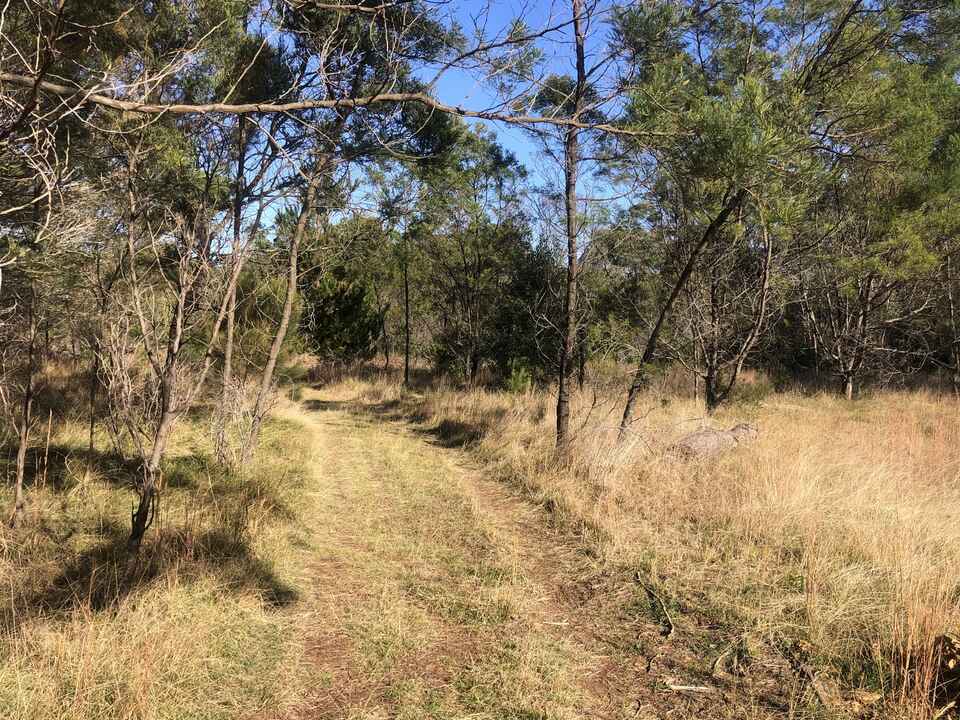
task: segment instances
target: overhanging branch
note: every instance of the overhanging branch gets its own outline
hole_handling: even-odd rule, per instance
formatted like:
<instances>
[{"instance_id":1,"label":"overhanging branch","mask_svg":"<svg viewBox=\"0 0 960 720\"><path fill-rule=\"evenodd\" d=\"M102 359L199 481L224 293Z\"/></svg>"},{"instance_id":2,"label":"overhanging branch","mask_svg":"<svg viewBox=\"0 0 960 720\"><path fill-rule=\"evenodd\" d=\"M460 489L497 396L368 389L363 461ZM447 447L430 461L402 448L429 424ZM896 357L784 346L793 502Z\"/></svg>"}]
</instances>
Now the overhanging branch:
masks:
<instances>
[{"instance_id":1,"label":"overhanging branch","mask_svg":"<svg viewBox=\"0 0 960 720\"><path fill-rule=\"evenodd\" d=\"M317 109L354 109L383 104L417 103L436 111L467 118L473 118L518 125L542 125L600 131L611 134L636 137L670 135L671 133L636 130L605 123L589 123L570 118L535 115L515 115L485 110L474 110L444 103L425 93L383 93L367 96L330 99L320 99L281 103L252 103L160 104L121 99L100 93L46 81L37 82L36 78L9 73L0 73L0 83L8 83L30 89L36 88L48 94L72 99L80 105L93 104L125 112L153 115L171 114L180 115L226 114L232 115L285 113Z\"/></svg>"}]
</instances>

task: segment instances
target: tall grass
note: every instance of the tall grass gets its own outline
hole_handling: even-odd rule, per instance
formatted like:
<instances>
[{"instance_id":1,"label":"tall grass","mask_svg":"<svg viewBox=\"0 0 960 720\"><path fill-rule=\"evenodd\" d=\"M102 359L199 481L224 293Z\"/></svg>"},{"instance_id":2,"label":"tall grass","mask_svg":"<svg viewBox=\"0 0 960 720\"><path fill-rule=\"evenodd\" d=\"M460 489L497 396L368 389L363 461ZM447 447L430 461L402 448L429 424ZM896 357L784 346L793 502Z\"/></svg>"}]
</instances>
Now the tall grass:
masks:
<instances>
[{"instance_id":1,"label":"tall grass","mask_svg":"<svg viewBox=\"0 0 960 720\"><path fill-rule=\"evenodd\" d=\"M626 442L616 442L620 395L603 390L599 399L589 389L576 399L574 450L564 462L555 458L553 400L549 392L506 393L479 389L464 391L440 388L422 393L404 393L392 380L343 380L328 391L346 397L358 396L386 412L413 415L433 426L443 441L471 445L488 459L490 469L552 510L560 521L580 532L596 554L613 566L638 569L665 591L772 647L800 647L819 668L829 668L849 688L870 688L883 692L889 712L927 718L937 670L935 638L960 626L960 523L960 407L955 400L925 392L884 392L851 403L829 395L775 394L760 402L735 404L707 419L697 402L650 393ZM725 427L746 420L760 427L760 440L711 461L680 461L663 452L671 441L703 425Z\"/></svg>"},{"instance_id":2,"label":"tall grass","mask_svg":"<svg viewBox=\"0 0 960 720\"><path fill-rule=\"evenodd\" d=\"M133 561L125 551L132 501L130 483L137 470L110 452L106 438L98 437L96 451L88 452L86 422L61 416L53 423L49 451L42 447L32 453L28 481L28 512L21 529L0 531L0 717L36 720L59 718L233 718L293 706L302 695L311 676L303 667L303 626L295 600L304 589L300 573L309 532L300 519L309 449L298 443L298 425L287 419L268 423L257 465L237 474L213 463L209 425L203 413L183 421L165 466L161 510L137 559ZM0 488L0 507L10 507L10 490Z\"/></svg>"}]
</instances>

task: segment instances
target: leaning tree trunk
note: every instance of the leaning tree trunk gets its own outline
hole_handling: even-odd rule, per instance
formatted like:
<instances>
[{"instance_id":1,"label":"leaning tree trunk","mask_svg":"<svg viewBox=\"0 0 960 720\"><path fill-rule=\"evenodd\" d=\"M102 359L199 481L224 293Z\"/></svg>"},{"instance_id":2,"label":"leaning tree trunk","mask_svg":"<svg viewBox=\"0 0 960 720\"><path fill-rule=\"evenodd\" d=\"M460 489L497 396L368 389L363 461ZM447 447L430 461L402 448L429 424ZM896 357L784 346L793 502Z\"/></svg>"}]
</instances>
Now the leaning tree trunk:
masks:
<instances>
[{"instance_id":1,"label":"leaning tree trunk","mask_svg":"<svg viewBox=\"0 0 960 720\"><path fill-rule=\"evenodd\" d=\"M138 503L131 515L131 533L128 540L127 550L132 554L138 553L145 535L154 520L159 509L159 490L161 483L161 463L164 455L166 444L175 421L173 408L172 388L165 379L163 391L163 408L157 428L154 435L151 453L143 467L143 475L138 491Z\"/></svg>"},{"instance_id":2,"label":"leaning tree trunk","mask_svg":"<svg viewBox=\"0 0 960 720\"><path fill-rule=\"evenodd\" d=\"M677 299L687 283L703 250L715 239L728 218L742 204L746 191L741 189L726 201L722 209L707 227L690 254L671 292L663 306L651 331L637 367L627 398L621 420L618 439L622 441L625 437L634 414L635 406L641 392L648 386L649 380L648 368L655 356L659 343L659 338L665 323Z\"/></svg>"},{"instance_id":3,"label":"leaning tree trunk","mask_svg":"<svg viewBox=\"0 0 960 720\"><path fill-rule=\"evenodd\" d=\"M227 461L227 427L230 420L229 413L232 406L233 382L233 358L236 306L236 287L232 287L229 295L227 313L221 389L221 405L217 420L217 430L215 440L215 455L218 462L224 465ZM239 253L242 231L243 205L246 187L245 181L246 157L246 120L242 115L238 120L237 155L237 165L234 181L233 212L233 253Z\"/></svg>"},{"instance_id":4,"label":"leaning tree trunk","mask_svg":"<svg viewBox=\"0 0 960 720\"><path fill-rule=\"evenodd\" d=\"M313 210L314 200L320 176L318 172L310 181L291 242L289 252L287 279L284 303L279 323L268 354L252 415L251 423L241 457L245 465L250 462L259 439L260 430L269 408L270 397L274 387L274 374L287 333L296 296L299 277L298 264L300 246Z\"/></svg>"},{"instance_id":5,"label":"leaning tree trunk","mask_svg":"<svg viewBox=\"0 0 960 720\"><path fill-rule=\"evenodd\" d=\"M730 397L747 359L758 339L766 321L770 289L770 281L773 253L772 241L767 230L766 222L761 212L761 221L765 251L760 280L759 296L749 331L733 358L721 367L719 362L715 363L716 368L714 374L715 387L712 401L708 396L707 403L708 412L712 412ZM721 368L729 368L725 385L720 382ZM719 348L714 345L713 353L719 353Z\"/></svg>"}]
</instances>

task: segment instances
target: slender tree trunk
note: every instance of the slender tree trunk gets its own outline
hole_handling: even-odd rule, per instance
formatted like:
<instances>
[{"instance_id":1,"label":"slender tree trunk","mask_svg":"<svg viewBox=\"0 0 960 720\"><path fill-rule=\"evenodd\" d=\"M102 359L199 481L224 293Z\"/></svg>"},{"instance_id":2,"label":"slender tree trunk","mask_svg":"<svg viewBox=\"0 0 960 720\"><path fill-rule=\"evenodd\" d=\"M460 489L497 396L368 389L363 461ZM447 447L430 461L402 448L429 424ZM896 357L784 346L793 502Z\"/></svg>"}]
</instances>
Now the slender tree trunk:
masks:
<instances>
[{"instance_id":1,"label":"slender tree trunk","mask_svg":"<svg viewBox=\"0 0 960 720\"><path fill-rule=\"evenodd\" d=\"M25 472L26 455L29 444L29 428L30 414L32 402L24 402L23 414L18 431L18 447L16 461L16 470L14 508L10 521L10 526L14 528L18 525L25 509L25 497L23 487Z\"/></svg>"},{"instance_id":2,"label":"slender tree trunk","mask_svg":"<svg viewBox=\"0 0 960 720\"><path fill-rule=\"evenodd\" d=\"M752 350L760 334L766 320L770 289L770 279L773 255L773 248L765 220L761 213L761 221L765 251L761 274L761 281L758 300L750 329L732 362L728 364L729 370L725 385L720 384L718 367L717 375L716 407L725 402L730 396L742 371L747 358Z\"/></svg>"},{"instance_id":3,"label":"slender tree trunk","mask_svg":"<svg viewBox=\"0 0 960 720\"><path fill-rule=\"evenodd\" d=\"M699 403L699 395L700 375L699 371L700 363L699 359L700 351L700 347L696 337L695 336L693 344L693 352L694 354L692 378L693 376L693 398L695 403Z\"/></svg>"},{"instance_id":4,"label":"slender tree trunk","mask_svg":"<svg viewBox=\"0 0 960 720\"><path fill-rule=\"evenodd\" d=\"M221 388L221 405L217 422L217 432L215 440L215 454L218 464L226 464L228 456L227 426L230 420L230 409L232 405L233 383L233 358L236 304L236 288L233 288L230 293L225 321L226 325Z\"/></svg>"},{"instance_id":5,"label":"slender tree trunk","mask_svg":"<svg viewBox=\"0 0 960 720\"><path fill-rule=\"evenodd\" d=\"M35 299L31 296L30 305L28 309L30 329L27 373L22 401L20 422L17 428L18 434L18 446L16 464L14 507L10 520L10 527L16 527L21 519L25 509L25 496L23 486L25 472L26 456L29 444L30 429L32 422L33 392L34 394L33 378L35 367L36 324L33 306Z\"/></svg>"},{"instance_id":6,"label":"slender tree trunk","mask_svg":"<svg viewBox=\"0 0 960 720\"><path fill-rule=\"evenodd\" d=\"M570 377L577 336L577 289L579 271L577 241L579 232L577 213L577 184L579 169L579 129L571 126L566 132L564 151L565 189L564 197L566 221L567 261L566 285L563 310L564 316L559 363L558 392L556 415L556 444L559 454L564 455L569 452ZM576 81L572 118L578 119L586 86L586 76L582 0L572 0L573 23L576 48Z\"/></svg>"},{"instance_id":7,"label":"slender tree trunk","mask_svg":"<svg viewBox=\"0 0 960 720\"><path fill-rule=\"evenodd\" d=\"M711 415L720 404L718 389L719 380L717 370L713 362L708 360L706 369L704 385L706 412Z\"/></svg>"},{"instance_id":8,"label":"slender tree trunk","mask_svg":"<svg viewBox=\"0 0 960 720\"><path fill-rule=\"evenodd\" d=\"M954 280L952 270L951 259L948 254L945 264L945 276L947 291L949 321L951 333L951 358L952 364L951 377L953 392L960 399L960 327L958 327L958 315L954 290Z\"/></svg>"},{"instance_id":9,"label":"slender tree trunk","mask_svg":"<svg viewBox=\"0 0 960 720\"><path fill-rule=\"evenodd\" d=\"M569 411L570 400L569 379L571 368L573 350L576 344L577 322L577 289L578 271L576 201L576 181L578 144L576 128L567 131L566 150L566 190L565 197L567 221L567 265L566 288L564 302L564 320L558 383L557 418L557 448L562 454L569 450Z\"/></svg>"},{"instance_id":10,"label":"slender tree trunk","mask_svg":"<svg viewBox=\"0 0 960 720\"><path fill-rule=\"evenodd\" d=\"M230 421L229 409L232 405L233 381L233 357L236 309L236 286L230 290L225 321L226 327L224 346L221 393L221 404L215 441L215 453L217 461L222 464L227 463L227 426ZM232 253L238 263L242 232L243 204L246 191L245 175L246 163L246 118L242 116L238 118L237 157L237 164L234 182L233 213L233 242Z\"/></svg>"},{"instance_id":11,"label":"slender tree trunk","mask_svg":"<svg viewBox=\"0 0 960 720\"><path fill-rule=\"evenodd\" d=\"M469 368L469 379L471 387L476 386L478 378L480 363L480 359L479 352L475 346L473 346L470 351Z\"/></svg>"},{"instance_id":12,"label":"slender tree trunk","mask_svg":"<svg viewBox=\"0 0 960 720\"><path fill-rule=\"evenodd\" d=\"M158 491L161 480L161 465L167 442L175 421L175 415L173 409L172 385L166 377L163 382L163 409L154 435L151 453L143 468L143 475L139 489L137 506L131 515L131 532L126 549L132 554L136 554L139 550L146 532L152 524L159 509L159 500Z\"/></svg>"},{"instance_id":13,"label":"slender tree trunk","mask_svg":"<svg viewBox=\"0 0 960 720\"><path fill-rule=\"evenodd\" d=\"M377 303L377 308L380 326L382 345L382 350L384 357L384 371L389 370L390 364L390 342L387 329L386 320L389 304L385 305L382 301L378 287L374 283L374 291Z\"/></svg>"},{"instance_id":14,"label":"slender tree trunk","mask_svg":"<svg viewBox=\"0 0 960 720\"><path fill-rule=\"evenodd\" d=\"M97 347L98 343L93 343L93 357L91 365L88 393L89 413L88 442L88 450L91 455L91 461L95 445L95 421L96 409L97 387L99 383L100 362L99 351Z\"/></svg>"},{"instance_id":15,"label":"slender tree trunk","mask_svg":"<svg viewBox=\"0 0 960 720\"><path fill-rule=\"evenodd\" d=\"M408 258L405 253L403 264L404 309L404 378L403 383L405 387L410 387L410 302L409 297L410 293L408 271Z\"/></svg>"},{"instance_id":16,"label":"slender tree trunk","mask_svg":"<svg viewBox=\"0 0 960 720\"><path fill-rule=\"evenodd\" d=\"M261 428L269 407L270 396L273 390L275 369L285 340L297 292L299 276L298 272L299 249L314 207L314 201L321 174L317 172L308 185L305 197L291 241L288 262L287 282L281 318L271 346L261 380L252 415L251 424L242 454L244 465L250 462L258 441Z\"/></svg>"},{"instance_id":17,"label":"slender tree trunk","mask_svg":"<svg viewBox=\"0 0 960 720\"><path fill-rule=\"evenodd\" d=\"M383 341L384 367L385 371L390 369L390 342L386 327L385 315L381 315L381 330Z\"/></svg>"},{"instance_id":18,"label":"slender tree trunk","mask_svg":"<svg viewBox=\"0 0 960 720\"><path fill-rule=\"evenodd\" d=\"M578 380L578 388L581 392L584 388L586 379L587 361L587 346L586 329L582 326L578 329L577 344L578 368L577 382Z\"/></svg>"}]
</instances>

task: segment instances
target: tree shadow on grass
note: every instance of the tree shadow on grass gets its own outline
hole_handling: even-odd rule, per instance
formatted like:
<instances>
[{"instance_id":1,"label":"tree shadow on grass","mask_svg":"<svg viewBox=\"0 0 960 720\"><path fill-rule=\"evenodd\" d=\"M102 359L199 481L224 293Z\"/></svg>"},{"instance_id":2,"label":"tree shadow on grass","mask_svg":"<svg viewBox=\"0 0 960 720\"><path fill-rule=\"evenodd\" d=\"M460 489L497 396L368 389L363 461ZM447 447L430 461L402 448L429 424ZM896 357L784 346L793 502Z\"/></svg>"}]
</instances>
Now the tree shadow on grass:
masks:
<instances>
[{"instance_id":1,"label":"tree shadow on grass","mask_svg":"<svg viewBox=\"0 0 960 720\"><path fill-rule=\"evenodd\" d=\"M165 528L150 533L136 557L127 552L128 528L113 520L103 526L103 540L71 558L44 587L22 597L20 602L4 609L0 615L0 632L11 632L32 618L50 615L64 615L80 610L97 613L108 612L118 607L125 598L175 575L178 583L188 583L207 577L215 578L218 587L235 594L257 594L269 608L280 609L299 599L299 592L280 578L269 562L254 553L245 539L238 539L227 529L215 527L194 532L181 526Z\"/></svg>"},{"instance_id":2,"label":"tree shadow on grass","mask_svg":"<svg viewBox=\"0 0 960 720\"><path fill-rule=\"evenodd\" d=\"M307 410L316 412L331 411L345 411L357 417L368 418L372 416L380 420L405 424L415 423L414 431L418 434L427 437L432 443L445 448L464 448L477 444L497 423L502 421L506 414L506 409L498 408L491 411L478 421L468 422L461 419L445 418L434 424L428 424L430 418L420 409L399 399L386 400L378 403L362 403L347 401L328 401L312 399L302 403Z\"/></svg>"},{"instance_id":3,"label":"tree shadow on grass","mask_svg":"<svg viewBox=\"0 0 960 720\"><path fill-rule=\"evenodd\" d=\"M303 402L303 407L312 412L337 411L353 411L355 403L347 401L332 401L313 399L308 399Z\"/></svg>"},{"instance_id":4,"label":"tree shadow on grass","mask_svg":"<svg viewBox=\"0 0 960 720\"><path fill-rule=\"evenodd\" d=\"M335 384L347 379L357 379L369 381L390 381L398 384L404 381L404 373L402 365L392 365L386 368L381 362L369 361L363 361L355 363L320 362L308 372L306 379L315 389L321 389L328 385ZM409 380L408 387L415 389L424 389L435 386L441 375L429 368L411 367L409 371Z\"/></svg>"},{"instance_id":5,"label":"tree shadow on grass","mask_svg":"<svg viewBox=\"0 0 960 720\"><path fill-rule=\"evenodd\" d=\"M107 452L67 445L53 444L49 448L40 446L28 449L25 462L24 483L25 488L45 486L57 491L69 490L82 475L88 470L99 479L117 486L127 485L139 471L140 463L123 457L115 452ZM12 476L16 467L15 459L16 449L5 445L0 450L0 473Z\"/></svg>"},{"instance_id":6,"label":"tree shadow on grass","mask_svg":"<svg viewBox=\"0 0 960 720\"><path fill-rule=\"evenodd\" d=\"M163 486L165 491L191 492L189 503L197 509L220 512L254 502L274 518L291 519L296 515L279 483L270 478L242 476L220 464L208 454L194 452L169 456L163 463ZM67 445L52 445L48 448L32 448L28 451L23 484L27 492L42 487L60 495L69 494L87 477L115 488L135 488L142 477L142 466L139 460L126 458L115 452L107 452ZM13 476L16 463L10 459L16 453L8 447L0 447L0 475Z\"/></svg>"}]
</instances>

